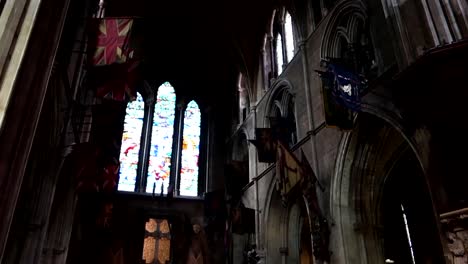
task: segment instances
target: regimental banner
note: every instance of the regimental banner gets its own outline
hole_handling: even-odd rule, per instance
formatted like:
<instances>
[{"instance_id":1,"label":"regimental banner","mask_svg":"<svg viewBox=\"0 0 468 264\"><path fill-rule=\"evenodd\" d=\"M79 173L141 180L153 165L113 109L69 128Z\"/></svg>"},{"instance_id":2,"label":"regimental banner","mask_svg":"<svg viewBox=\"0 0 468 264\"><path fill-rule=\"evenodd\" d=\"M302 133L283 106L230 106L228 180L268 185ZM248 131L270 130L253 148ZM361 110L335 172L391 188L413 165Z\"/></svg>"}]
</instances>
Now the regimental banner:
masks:
<instances>
[{"instance_id":1,"label":"regimental banner","mask_svg":"<svg viewBox=\"0 0 468 264\"><path fill-rule=\"evenodd\" d=\"M96 88L96 97L117 101L125 101L127 100L132 101L136 99L136 93L137 87L142 79L140 69L140 62L138 61L125 62L127 63L109 65L104 67L93 67L90 71L90 81L92 86Z\"/></svg>"},{"instance_id":2,"label":"regimental banner","mask_svg":"<svg viewBox=\"0 0 468 264\"><path fill-rule=\"evenodd\" d=\"M360 76L356 74L351 70L345 67L330 62L327 66L327 70L333 77L332 95L336 102L342 106L352 111L357 112L361 111L361 98L363 93L367 87L367 80Z\"/></svg>"},{"instance_id":3,"label":"regimental banner","mask_svg":"<svg viewBox=\"0 0 468 264\"><path fill-rule=\"evenodd\" d=\"M231 208L231 217L232 233L241 234L255 234L255 210L246 207L241 203Z\"/></svg>"},{"instance_id":4,"label":"regimental banner","mask_svg":"<svg viewBox=\"0 0 468 264\"><path fill-rule=\"evenodd\" d=\"M96 66L100 66L109 65L115 63L123 63L127 62L131 50L129 47L129 39L134 20L129 18L103 18L101 19L97 19L92 23L93 27L90 37L90 45L92 50L91 65Z\"/></svg>"},{"instance_id":5,"label":"regimental banner","mask_svg":"<svg viewBox=\"0 0 468 264\"><path fill-rule=\"evenodd\" d=\"M324 107L324 111L325 119L327 126L332 127L337 127L341 129L348 130L352 129L353 125L353 112L340 105L334 100L333 89L334 82L333 75L328 72L319 72L320 76L322 80L322 94Z\"/></svg>"},{"instance_id":6,"label":"regimental banner","mask_svg":"<svg viewBox=\"0 0 468 264\"><path fill-rule=\"evenodd\" d=\"M294 154L290 152L286 146L282 143L278 141L277 146L276 176L277 178L276 185L277 189L280 193L284 201L290 192L302 179L302 175L303 175L301 163L297 159Z\"/></svg>"},{"instance_id":7,"label":"regimental banner","mask_svg":"<svg viewBox=\"0 0 468 264\"><path fill-rule=\"evenodd\" d=\"M349 130L353 128L353 112L357 112L361 111L361 98L364 92L367 88L367 81L362 77L355 74L346 68L335 63L327 63L326 71L317 71L322 79L322 92L325 114L325 118L327 126L338 127L345 130Z\"/></svg>"},{"instance_id":8,"label":"regimental banner","mask_svg":"<svg viewBox=\"0 0 468 264\"><path fill-rule=\"evenodd\" d=\"M277 147L276 176L276 186L281 195L283 205L286 206L288 197L296 194L302 195L306 203L310 227L313 239L313 250L315 258L324 261L329 262L330 253L328 249L330 233L327 220L323 215L320 208L316 191L316 184L323 190L320 184L304 153L302 152L302 158L300 162L293 153L289 151L287 147L279 141Z\"/></svg>"},{"instance_id":9,"label":"regimental banner","mask_svg":"<svg viewBox=\"0 0 468 264\"><path fill-rule=\"evenodd\" d=\"M273 129L269 128L256 128L255 131L256 139L248 141L255 145L257 149L258 157L259 162L264 162L271 163L275 162L276 156L277 137L275 134Z\"/></svg>"}]
</instances>

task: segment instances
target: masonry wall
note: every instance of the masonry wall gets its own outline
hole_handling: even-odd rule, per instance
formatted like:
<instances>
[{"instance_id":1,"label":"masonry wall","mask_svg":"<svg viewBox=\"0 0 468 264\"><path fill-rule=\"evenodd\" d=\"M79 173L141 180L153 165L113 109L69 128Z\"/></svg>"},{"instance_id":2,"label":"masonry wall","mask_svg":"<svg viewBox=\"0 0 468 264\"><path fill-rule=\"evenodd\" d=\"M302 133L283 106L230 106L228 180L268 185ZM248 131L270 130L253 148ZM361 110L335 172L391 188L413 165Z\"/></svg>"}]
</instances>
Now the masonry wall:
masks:
<instances>
[{"instance_id":1,"label":"masonry wall","mask_svg":"<svg viewBox=\"0 0 468 264\"><path fill-rule=\"evenodd\" d=\"M325 191L317 189L319 204L323 213L330 223L331 235L330 252L338 251L340 237L336 235L338 227L334 225L335 219L331 212L331 186L336 173L337 161L345 138L350 132L327 126L325 122L321 80L316 70L322 69L320 63L323 58L324 45L330 29L330 19L340 14L340 8L346 8L346 3L362 3L358 1L339 1L332 10L328 10L328 14L306 38L300 40L294 57L281 74L256 102L251 102L252 107L249 116L240 127L248 134L249 138L254 138L255 128L268 127L267 117L271 96L282 83L288 83L294 101L298 143L291 148L298 157L303 150ZM406 1L400 6L387 6L385 1L367 1L361 11L367 15L368 29L375 59L374 64L378 84L374 88L374 92L362 99L370 106L368 111L378 116L396 116L393 122L390 117L383 118L396 126L404 126L401 110L395 104L391 87L385 85L385 80L389 80L395 74L402 71L428 49L433 47L439 42L431 37L434 30L431 26L447 23L447 17L433 17L430 22L425 15L426 9L417 1ZM272 230L270 222L281 223L277 218L284 218L289 208L277 209L281 207L273 197L276 191L274 187L275 175L275 164L258 163L255 146L249 144L250 183L245 189L242 200L247 207L257 210L258 216L257 226L258 248L267 263L278 263L278 256L287 262L287 253L281 251L277 244L283 244L285 231L280 228ZM332 257L334 263L346 263L345 256L338 252ZM278 243L271 242L272 236L271 232L275 232ZM425 156L428 151L424 147L417 155ZM417 136L416 132L408 136L410 141ZM463 29L466 25L462 23L458 26ZM253 87L257 92L262 87ZM417 141L414 146L419 147Z\"/></svg>"}]
</instances>

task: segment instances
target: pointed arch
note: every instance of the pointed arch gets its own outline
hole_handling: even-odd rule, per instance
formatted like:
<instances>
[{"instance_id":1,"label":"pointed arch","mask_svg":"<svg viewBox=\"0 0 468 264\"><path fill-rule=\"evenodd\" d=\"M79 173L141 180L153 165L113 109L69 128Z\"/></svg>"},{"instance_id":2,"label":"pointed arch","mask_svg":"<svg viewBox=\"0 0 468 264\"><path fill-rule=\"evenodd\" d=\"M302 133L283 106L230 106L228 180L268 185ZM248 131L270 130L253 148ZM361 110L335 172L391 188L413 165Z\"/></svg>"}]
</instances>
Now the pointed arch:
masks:
<instances>
[{"instance_id":1,"label":"pointed arch","mask_svg":"<svg viewBox=\"0 0 468 264\"><path fill-rule=\"evenodd\" d=\"M199 167L199 160L201 144L206 145L206 138L201 138L201 130L206 131L206 123L202 123L201 111L197 102L188 100L182 96L176 96L176 89L168 82L164 82L156 89L148 89L139 94L136 101L128 104L120 158L122 165L120 171L120 179L117 189L121 191L128 191L138 193L151 193L164 195L169 194L195 197L202 193L202 184L206 183L205 178L199 179L199 175L205 171L206 161L206 148L201 148L202 163Z\"/></svg>"},{"instance_id":2,"label":"pointed arch","mask_svg":"<svg viewBox=\"0 0 468 264\"><path fill-rule=\"evenodd\" d=\"M400 206L410 206L413 213L409 225L415 243L404 247L415 246L415 258L429 260L433 263L443 263L443 256L437 224L437 214L432 204L432 200L424 170L417 151L413 147L411 141L391 123L376 116L366 113L361 113L357 118L356 126L354 130L343 135L335 165L335 173L332 179L330 200L331 216L335 223L333 237L334 248L339 248L332 257L332 263L340 260L346 263L376 263L397 252L397 256L402 256L399 246L403 244L397 239L398 247L391 248L394 240L393 234L385 233L385 230L396 231L406 235L405 225L396 226L395 218L387 217L398 211ZM407 261L395 261L395 263L411 263ZM403 222L403 217L397 221Z\"/></svg>"},{"instance_id":3,"label":"pointed arch","mask_svg":"<svg viewBox=\"0 0 468 264\"><path fill-rule=\"evenodd\" d=\"M357 36L359 27L366 28L367 24L367 11L366 7L362 1L342 1L334 10L333 14L327 24L326 29L321 46L321 59L331 58L335 58L339 56L340 37L345 37L350 44L357 43L362 36Z\"/></svg>"},{"instance_id":4,"label":"pointed arch","mask_svg":"<svg viewBox=\"0 0 468 264\"><path fill-rule=\"evenodd\" d=\"M201 112L197 103L192 99L187 106L184 114L183 127L183 141L181 155L180 185L180 195L187 196L197 196L198 194L199 162L200 144L201 120Z\"/></svg>"},{"instance_id":5,"label":"pointed arch","mask_svg":"<svg viewBox=\"0 0 468 264\"><path fill-rule=\"evenodd\" d=\"M119 158L120 166L118 190L121 191L135 191L135 186L139 161L140 143L143 124L145 103L140 93L137 93L137 98L134 102L129 102L126 109L126 114L124 122L124 129L122 137L121 149Z\"/></svg>"},{"instance_id":6,"label":"pointed arch","mask_svg":"<svg viewBox=\"0 0 468 264\"><path fill-rule=\"evenodd\" d=\"M288 144L288 145L292 146L297 143L297 126L295 118L295 111L294 96L293 89L291 84L288 80L284 79L278 79L273 85L273 90L268 99L267 103L266 114L264 117L264 127L271 127L275 125L271 123L272 118L275 119L276 126L287 126L287 138L284 138Z\"/></svg>"},{"instance_id":7,"label":"pointed arch","mask_svg":"<svg viewBox=\"0 0 468 264\"><path fill-rule=\"evenodd\" d=\"M152 123L149 159L147 177L146 192L152 193L153 187L157 193L162 189L163 193L167 193L167 187L169 186L173 141L175 114L176 94L173 86L169 82L165 82L158 88Z\"/></svg>"}]
</instances>

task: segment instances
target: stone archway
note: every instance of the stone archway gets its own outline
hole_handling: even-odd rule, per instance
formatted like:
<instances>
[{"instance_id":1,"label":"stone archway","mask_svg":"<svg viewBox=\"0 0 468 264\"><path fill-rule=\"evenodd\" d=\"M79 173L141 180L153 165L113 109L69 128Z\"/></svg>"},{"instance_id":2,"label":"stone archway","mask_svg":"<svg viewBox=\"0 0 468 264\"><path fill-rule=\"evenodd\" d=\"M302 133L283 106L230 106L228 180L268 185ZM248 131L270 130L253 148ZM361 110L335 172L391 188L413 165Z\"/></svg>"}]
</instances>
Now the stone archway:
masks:
<instances>
[{"instance_id":1,"label":"stone archway","mask_svg":"<svg viewBox=\"0 0 468 264\"><path fill-rule=\"evenodd\" d=\"M279 192L274 187L274 179L270 184L269 200L266 202L265 223L265 237L266 263L273 263L271 264L281 263L285 264L290 263L310 264L315 262L315 257L313 253L313 245L311 227L311 220L312 218L306 196L302 195L301 192L296 192L289 198L285 204Z\"/></svg>"},{"instance_id":2,"label":"stone archway","mask_svg":"<svg viewBox=\"0 0 468 264\"><path fill-rule=\"evenodd\" d=\"M384 263L385 259L384 235L385 223L383 216L384 209L384 193L398 193L400 189L398 185L389 191L387 184L396 174L394 168L399 167L404 159L417 173L407 176L411 180L417 174L421 176L416 185L424 197L423 201L425 210L423 214L427 216L429 222L433 223L432 229L427 231L430 238L426 244L434 251L429 254L421 254L421 258L432 262L422 262L426 263L438 263L441 251L437 228L429 191L422 168L415 153L400 132L384 121L374 116L363 113L358 116L355 129L351 132L345 134L341 144L334 177L332 181L331 192L331 214L334 225L331 235L332 248L336 250L332 255L332 262L339 263L357 263L361 264ZM403 180L403 184L407 183Z\"/></svg>"},{"instance_id":3,"label":"stone archway","mask_svg":"<svg viewBox=\"0 0 468 264\"><path fill-rule=\"evenodd\" d=\"M285 240L285 234L287 226L287 220L288 212L287 208L283 207L280 195L272 186L270 195L270 199L268 203L265 221L266 222L265 229L265 239L266 259L266 263L283 263L283 256L279 249L284 248Z\"/></svg>"},{"instance_id":4,"label":"stone archway","mask_svg":"<svg viewBox=\"0 0 468 264\"><path fill-rule=\"evenodd\" d=\"M314 263L314 259L312 250L313 246L312 244L310 224L310 219L307 211L305 202L301 199L298 199L290 206L288 214L288 221L286 238L287 244L288 253L286 259L286 263L310 264Z\"/></svg>"}]
</instances>

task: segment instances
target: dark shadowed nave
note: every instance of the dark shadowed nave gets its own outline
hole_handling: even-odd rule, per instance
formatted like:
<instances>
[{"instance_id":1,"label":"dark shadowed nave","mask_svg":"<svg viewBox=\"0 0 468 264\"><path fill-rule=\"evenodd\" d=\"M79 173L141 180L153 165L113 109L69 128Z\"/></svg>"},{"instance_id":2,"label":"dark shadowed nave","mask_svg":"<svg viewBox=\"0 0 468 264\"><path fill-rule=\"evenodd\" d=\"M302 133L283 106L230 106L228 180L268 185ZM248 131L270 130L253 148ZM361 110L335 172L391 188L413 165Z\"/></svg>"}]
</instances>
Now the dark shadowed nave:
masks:
<instances>
[{"instance_id":1,"label":"dark shadowed nave","mask_svg":"<svg viewBox=\"0 0 468 264\"><path fill-rule=\"evenodd\" d=\"M0 263L15 263L210 264L292 263L371 264L468 263L468 179L465 175L468 141L466 77L468 73L468 2L452 0L289 0L161 1L139 0L0 0Z\"/></svg>"}]
</instances>

